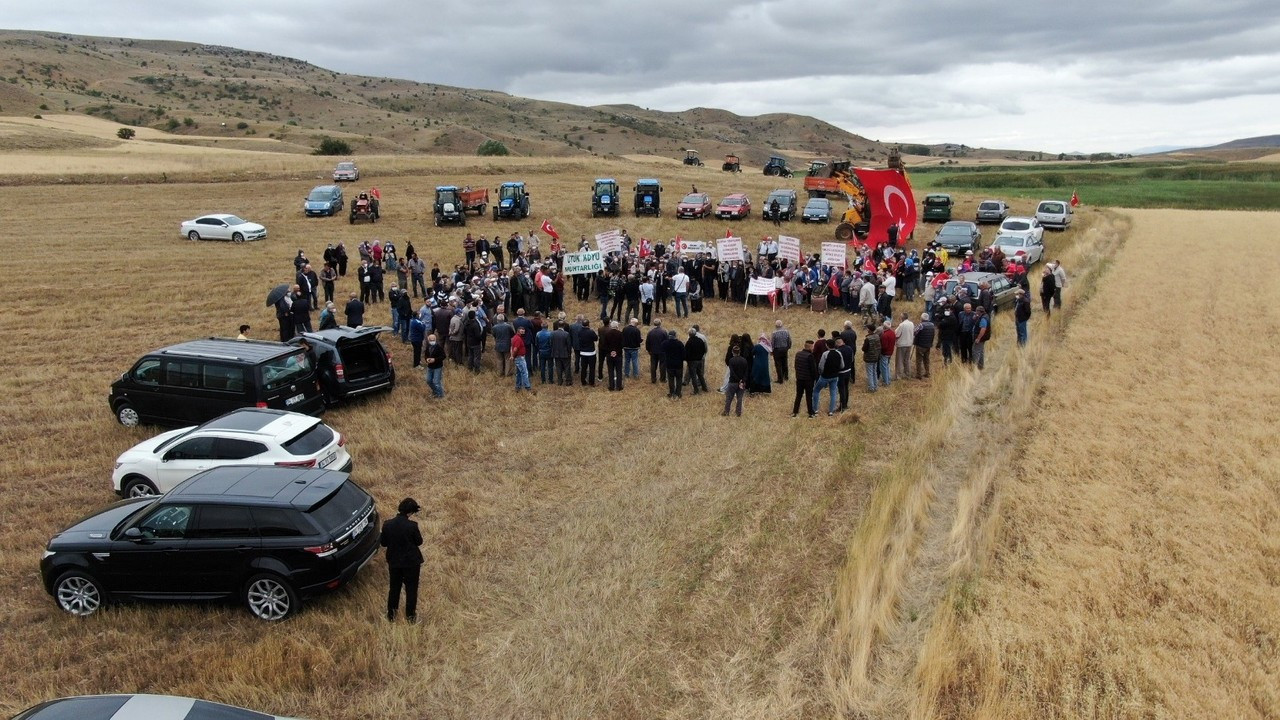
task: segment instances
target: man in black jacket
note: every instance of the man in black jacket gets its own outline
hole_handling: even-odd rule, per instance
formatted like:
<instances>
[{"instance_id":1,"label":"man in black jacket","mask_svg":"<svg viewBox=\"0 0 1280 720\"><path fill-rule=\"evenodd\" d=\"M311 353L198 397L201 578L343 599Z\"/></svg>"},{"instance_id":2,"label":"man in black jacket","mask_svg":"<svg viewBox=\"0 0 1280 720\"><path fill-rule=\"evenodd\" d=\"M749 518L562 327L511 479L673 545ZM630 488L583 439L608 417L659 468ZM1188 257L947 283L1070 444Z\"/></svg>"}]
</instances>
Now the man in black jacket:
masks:
<instances>
[{"instance_id":1,"label":"man in black jacket","mask_svg":"<svg viewBox=\"0 0 1280 720\"><path fill-rule=\"evenodd\" d=\"M740 348L735 344L730 350L730 358L727 363L729 374L728 386L725 393L725 404L721 416L727 416L736 397L736 415L741 417L743 400L746 392L746 385L749 372L749 365L746 358L742 357Z\"/></svg>"},{"instance_id":2,"label":"man in black jacket","mask_svg":"<svg viewBox=\"0 0 1280 720\"><path fill-rule=\"evenodd\" d=\"M813 405L812 391L818 374L816 360L813 354L814 341L806 339L803 349L797 353L794 359L796 389L792 417L797 417L803 395L806 410L809 418L817 417Z\"/></svg>"},{"instance_id":3,"label":"man in black jacket","mask_svg":"<svg viewBox=\"0 0 1280 720\"><path fill-rule=\"evenodd\" d=\"M607 367L608 387L609 391L621 391L623 387L623 336L617 320L610 322L608 327L603 329L600 335L599 348L599 354L604 357Z\"/></svg>"},{"instance_id":4,"label":"man in black jacket","mask_svg":"<svg viewBox=\"0 0 1280 720\"><path fill-rule=\"evenodd\" d=\"M583 386L594 386L596 374L596 361L598 334L590 326L590 322L584 318L578 334L578 349L580 357L580 381Z\"/></svg>"},{"instance_id":5,"label":"man in black jacket","mask_svg":"<svg viewBox=\"0 0 1280 720\"><path fill-rule=\"evenodd\" d=\"M405 609L406 619L411 623L416 622L416 609L418 588L423 556L420 549L423 539L417 523L409 517L420 510L419 504L412 498L405 498L399 503L397 516L384 522L379 543L387 549L386 556L390 580L387 604L387 617L389 621L394 621L399 605L400 594L403 587L406 596Z\"/></svg>"},{"instance_id":6,"label":"man in black jacket","mask_svg":"<svg viewBox=\"0 0 1280 720\"><path fill-rule=\"evenodd\" d=\"M666 381L666 367L662 360L662 346L667 338L667 333L662 327L661 319L655 319L653 327L646 336L645 348L650 357L651 384L656 384L659 380Z\"/></svg>"},{"instance_id":7,"label":"man in black jacket","mask_svg":"<svg viewBox=\"0 0 1280 720\"><path fill-rule=\"evenodd\" d=\"M708 349L706 341L699 335L699 326L695 325L689 329L689 338L685 345L685 359L687 367L687 373L686 380L693 390L695 396L701 392L708 392L708 387L705 380L705 359Z\"/></svg>"},{"instance_id":8,"label":"man in black jacket","mask_svg":"<svg viewBox=\"0 0 1280 720\"><path fill-rule=\"evenodd\" d=\"M930 374L930 355L937 331L935 324L931 321L929 313L922 313L920 324L916 327L913 340L913 350L915 358L915 379L927 379Z\"/></svg>"},{"instance_id":9,"label":"man in black jacket","mask_svg":"<svg viewBox=\"0 0 1280 720\"><path fill-rule=\"evenodd\" d=\"M1025 346L1028 339L1028 334L1027 330L1032 311L1030 300L1025 290L1019 289L1016 293L1015 307L1014 314L1017 343L1020 346Z\"/></svg>"},{"instance_id":10,"label":"man in black jacket","mask_svg":"<svg viewBox=\"0 0 1280 720\"><path fill-rule=\"evenodd\" d=\"M362 326L365 307L364 303L358 298L357 293L353 292L349 294L349 299L344 308L347 326L354 328Z\"/></svg>"},{"instance_id":11,"label":"man in black jacket","mask_svg":"<svg viewBox=\"0 0 1280 720\"><path fill-rule=\"evenodd\" d=\"M685 356L685 345L678 338L676 331L671 330L662 345L662 355L669 386L668 398L678 399L682 397L682 385Z\"/></svg>"}]
</instances>

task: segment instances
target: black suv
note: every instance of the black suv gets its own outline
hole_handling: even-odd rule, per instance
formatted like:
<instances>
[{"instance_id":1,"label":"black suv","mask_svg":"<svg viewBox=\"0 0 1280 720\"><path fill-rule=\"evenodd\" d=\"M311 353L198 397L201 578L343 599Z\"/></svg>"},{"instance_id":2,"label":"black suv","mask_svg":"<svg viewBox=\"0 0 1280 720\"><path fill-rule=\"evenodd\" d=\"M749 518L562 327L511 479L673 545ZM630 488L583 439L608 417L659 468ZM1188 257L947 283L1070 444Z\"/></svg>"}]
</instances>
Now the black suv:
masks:
<instances>
[{"instance_id":1,"label":"black suv","mask_svg":"<svg viewBox=\"0 0 1280 720\"><path fill-rule=\"evenodd\" d=\"M794 190L784 189L774 189L765 200L762 207L762 215L764 219L773 220L772 207L773 202L777 201L779 206L778 215L778 220L791 221L797 213L797 195Z\"/></svg>"},{"instance_id":2,"label":"black suv","mask_svg":"<svg viewBox=\"0 0 1280 720\"><path fill-rule=\"evenodd\" d=\"M275 467L233 467L218 467L193 476L164 495L124 500L83 518L50 540L40 563L44 586L62 610L77 616L89 616L114 599L197 600L239 598L257 618L279 621L299 609L302 598L344 586L373 557L379 546L379 517L372 498L343 472Z\"/></svg>"},{"instance_id":3,"label":"black suv","mask_svg":"<svg viewBox=\"0 0 1280 720\"><path fill-rule=\"evenodd\" d=\"M280 342L207 338L174 345L147 353L112 384L109 405L121 424L131 427L141 423L180 426L199 424L242 407L266 407L315 415L323 414L324 404L310 358L297 347Z\"/></svg>"},{"instance_id":4,"label":"black suv","mask_svg":"<svg viewBox=\"0 0 1280 720\"><path fill-rule=\"evenodd\" d=\"M311 347L312 359L327 405L382 390L390 391L395 385L395 373L391 357L378 338L383 329L379 326L369 326L356 329L344 326L313 332L304 333L290 341L296 347L305 339Z\"/></svg>"}]
</instances>

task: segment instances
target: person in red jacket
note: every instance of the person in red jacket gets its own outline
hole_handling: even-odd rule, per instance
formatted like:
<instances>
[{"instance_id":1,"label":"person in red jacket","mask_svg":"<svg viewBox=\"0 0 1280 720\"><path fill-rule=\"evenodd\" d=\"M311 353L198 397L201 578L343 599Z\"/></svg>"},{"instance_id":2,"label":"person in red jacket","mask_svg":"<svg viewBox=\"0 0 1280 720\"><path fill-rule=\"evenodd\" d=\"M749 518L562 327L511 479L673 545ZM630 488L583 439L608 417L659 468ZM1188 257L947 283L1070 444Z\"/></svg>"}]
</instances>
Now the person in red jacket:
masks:
<instances>
[{"instance_id":1,"label":"person in red jacket","mask_svg":"<svg viewBox=\"0 0 1280 720\"><path fill-rule=\"evenodd\" d=\"M881 344L881 354L879 360L879 375L880 385L886 387L890 386L892 362L896 344L896 334L892 326L892 319L886 316L880 336Z\"/></svg>"}]
</instances>

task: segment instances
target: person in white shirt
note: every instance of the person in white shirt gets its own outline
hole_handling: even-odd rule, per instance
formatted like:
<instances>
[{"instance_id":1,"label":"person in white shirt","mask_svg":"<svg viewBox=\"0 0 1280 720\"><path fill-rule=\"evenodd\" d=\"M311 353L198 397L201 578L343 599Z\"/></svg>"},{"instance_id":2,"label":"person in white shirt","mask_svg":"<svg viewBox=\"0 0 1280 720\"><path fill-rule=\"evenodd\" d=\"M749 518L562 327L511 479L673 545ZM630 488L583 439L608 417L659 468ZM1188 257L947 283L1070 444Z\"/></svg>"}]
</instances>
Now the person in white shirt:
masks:
<instances>
[{"instance_id":1,"label":"person in white shirt","mask_svg":"<svg viewBox=\"0 0 1280 720\"><path fill-rule=\"evenodd\" d=\"M896 336L895 349L895 375L900 378L910 377L910 362L914 341L915 325L909 319L908 313L904 312L901 315L901 321L895 331Z\"/></svg>"},{"instance_id":2,"label":"person in white shirt","mask_svg":"<svg viewBox=\"0 0 1280 720\"><path fill-rule=\"evenodd\" d=\"M1063 289L1067 283L1067 277L1065 272L1061 267L1060 260L1055 260L1050 263L1055 282L1053 301L1055 309L1061 308L1061 301Z\"/></svg>"},{"instance_id":3,"label":"person in white shirt","mask_svg":"<svg viewBox=\"0 0 1280 720\"><path fill-rule=\"evenodd\" d=\"M892 319L892 304L896 295L896 276L886 271L882 286L882 295L880 301L880 314L889 319Z\"/></svg>"},{"instance_id":4,"label":"person in white shirt","mask_svg":"<svg viewBox=\"0 0 1280 720\"><path fill-rule=\"evenodd\" d=\"M675 305L676 317L688 317L689 313L688 295L689 283L689 277L680 267L670 280L670 288L674 297Z\"/></svg>"}]
</instances>

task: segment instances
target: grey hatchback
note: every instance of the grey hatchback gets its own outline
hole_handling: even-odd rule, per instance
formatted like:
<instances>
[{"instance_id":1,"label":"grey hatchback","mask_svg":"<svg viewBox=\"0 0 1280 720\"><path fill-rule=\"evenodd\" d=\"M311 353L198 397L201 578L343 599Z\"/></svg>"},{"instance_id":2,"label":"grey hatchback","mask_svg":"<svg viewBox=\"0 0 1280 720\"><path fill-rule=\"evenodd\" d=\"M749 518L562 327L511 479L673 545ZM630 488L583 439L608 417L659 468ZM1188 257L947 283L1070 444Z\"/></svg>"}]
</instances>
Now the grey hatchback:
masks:
<instances>
[{"instance_id":1,"label":"grey hatchback","mask_svg":"<svg viewBox=\"0 0 1280 720\"><path fill-rule=\"evenodd\" d=\"M831 212L832 206L830 200L823 198L811 198L807 202L803 210L801 218L802 223L815 222L820 222L825 223L830 221Z\"/></svg>"}]
</instances>

